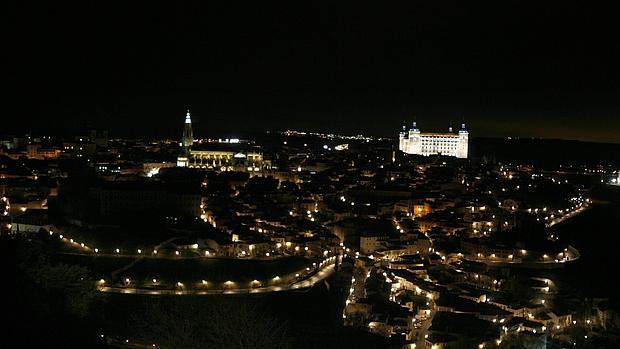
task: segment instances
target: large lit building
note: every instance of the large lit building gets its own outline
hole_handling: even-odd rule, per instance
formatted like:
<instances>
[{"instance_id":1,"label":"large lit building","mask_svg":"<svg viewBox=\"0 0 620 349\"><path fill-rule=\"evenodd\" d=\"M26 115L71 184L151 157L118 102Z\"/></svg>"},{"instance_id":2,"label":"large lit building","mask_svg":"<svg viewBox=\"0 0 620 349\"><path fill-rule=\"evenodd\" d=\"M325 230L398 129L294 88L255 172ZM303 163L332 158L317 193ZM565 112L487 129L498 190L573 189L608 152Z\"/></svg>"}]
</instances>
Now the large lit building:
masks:
<instances>
[{"instance_id":1,"label":"large lit building","mask_svg":"<svg viewBox=\"0 0 620 349\"><path fill-rule=\"evenodd\" d=\"M458 133L454 133L450 125L448 133L423 133L418 129L415 120L411 129L407 130L405 124L399 135L399 149L404 152L410 154L415 154L427 156L434 155L438 155L453 156L459 158L468 158L468 133L463 122Z\"/></svg>"},{"instance_id":2,"label":"large lit building","mask_svg":"<svg viewBox=\"0 0 620 349\"><path fill-rule=\"evenodd\" d=\"M191 122L191 115L188 107L186 115L181 143L182 150L177 159L177 166L184 167L216 170L217 171L251 171L255 172L270 168L270 161L264 161L262 152L260 148L241 142L237 139L228 139L224 141L210 142L198 142L194 144Z\"/></svg>"},{"instance_id":3,"label":"large lit building","mask_svg":"<svg viewBox=\"0 0 620 349\"><path fill-rule=\"evenodd\" d=\"M270 168L270 162L263 159L263 154L259 147L249 145L242 143L232 143L213 142L195 145L189 152L187 159L187 167L194 168L212 169L219 171L259 171Z\"/></svg>"}]
</instances>

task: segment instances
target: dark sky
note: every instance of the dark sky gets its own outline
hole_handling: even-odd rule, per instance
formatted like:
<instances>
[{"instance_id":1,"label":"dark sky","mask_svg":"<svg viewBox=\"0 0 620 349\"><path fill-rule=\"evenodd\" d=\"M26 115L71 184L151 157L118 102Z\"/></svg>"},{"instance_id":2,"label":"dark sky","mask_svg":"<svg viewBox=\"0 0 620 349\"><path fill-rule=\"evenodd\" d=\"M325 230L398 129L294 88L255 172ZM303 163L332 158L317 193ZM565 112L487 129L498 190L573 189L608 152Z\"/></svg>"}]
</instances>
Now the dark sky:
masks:
<instances>
[{"instance_id":1,"label":"dark sky","mask_svg":"<svg viewBox=\"0 0 620 349\"><path fill-rule=\"evenodd\" d=\"M262 1L251 7L241 1L228 8L213 6L159 6L151 2L113 6L108 1L86 2L78 6L51 2L43 7L22 1L8 6L4 23L5 93L3 128L9 132L32 130L54 133L67 132L91 126L108 129L116 136L180 136L185 104L191 104L197 136L234 135L240 131L296 129L395 136L404 118L410 122L415 114L423 131L445 130L450 120L456 125L464 117L474 136L530 136L620 142L620 43L615 12L608 8L587 7L567 1L555 6L521 2L469 7L441 2L404 8L389 5L362 8L359 3L351 7L306 2L310 8L267 6Z\"/></svg>"}]
</instances>

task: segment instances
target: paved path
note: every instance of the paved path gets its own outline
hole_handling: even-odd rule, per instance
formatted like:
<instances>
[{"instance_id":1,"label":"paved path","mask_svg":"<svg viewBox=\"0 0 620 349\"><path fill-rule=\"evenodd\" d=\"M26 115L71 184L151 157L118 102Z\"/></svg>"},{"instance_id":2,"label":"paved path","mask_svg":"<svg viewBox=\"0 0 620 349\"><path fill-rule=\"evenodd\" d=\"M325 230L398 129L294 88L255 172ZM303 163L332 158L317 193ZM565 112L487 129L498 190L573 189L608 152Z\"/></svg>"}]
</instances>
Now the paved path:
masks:
<instances>
[{"instance_id":1,"label":"paved path","mask_svg":"<svg viewBox=\"0 0 620 349\"><path fill-rule=\"evenodd\" d=\"M575 210L570 212L570 213L563 215L562 216L552 220L548 223L546 225L547 228L549 228L564 221L564 220L572 218L588 209L589 205L586 204Z\"/></svg>"},{"instance_id":2,"label":"paved path","mask_svg":"<svg viewBox=\"0 0 620 349\"><path fill-rule=\"evenodd\" d=\"M322 281L335 272L334 263L330 263L308 278L296 282L288 285L269 286L253 288L232 289L196 290L174 290L172 289L158 290L139 288L101 286L97 287L100 292L122 294L151 295L210 295L243 294L253 294L307 289Z\"/></svg>"}]
</instances>

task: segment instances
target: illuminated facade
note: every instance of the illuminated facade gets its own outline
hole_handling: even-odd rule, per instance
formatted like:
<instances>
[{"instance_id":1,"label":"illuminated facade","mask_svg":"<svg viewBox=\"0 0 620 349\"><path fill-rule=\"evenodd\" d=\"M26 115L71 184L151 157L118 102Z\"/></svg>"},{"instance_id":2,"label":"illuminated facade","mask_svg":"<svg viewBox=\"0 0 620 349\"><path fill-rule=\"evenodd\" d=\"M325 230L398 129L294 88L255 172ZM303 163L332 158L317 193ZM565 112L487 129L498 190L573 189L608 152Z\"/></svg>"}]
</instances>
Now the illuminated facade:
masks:
<instances>
[{"instance_id":1,"label":"illuminated facade","mask_svg":"<svg viewBox=\"0 0 620 349\"><path fill-rule=\"evenodd\" d=\"M188 107L186 112L186 116L184 125L182 141L182 145L184 149L190 149L193 143L193 134L191 121L191 117L189 107Z\"/></svg>"},{"instance_id":2,"label":"illuminated facade","mask_svg":"<svg viewBox=\"0 0 620 349\"><path fill-rule=\"evenodd\" d=\"M177 167L184 167L204 169L209 169L219 171L251 171L255 172L271 168L270 161L264 161L262 151L257 147L242 143L237 139L227 139L224 141L220 140L216 142L201 142L194 144L191 122L191 115L188 107L186 115L183 132L183 136L181 141L182 151L177 160Z\"/></svg>"},{"instance_id":3,"label":"illuminated facade","mask_svg":"<svg viewBox=\"0 0 620 349\"><path fill-rule=\"evenodd\" d=\"M191 116L190 111L188 106L187 108L186 115L184 125L182 138L181 143L182 149L182 153L178 156L177 161L177 166L182 167L188 167L189 154L191 147L193 144L193 132L191 122Z\"/></svg>"},{"instance_id":4,"label":"illuminated facade","mask_svg":"<svg viewBox=\"0 0 620 349\"><path fill-rule=\"evenodd\" d=\"M246 146L239 144L211 143L209 144L201 144L191 149L187 157L187 167L194 168L212 169L220 171L260 171L264 169L270 168L270 162L263 159L263 155L259 148Z\"/></svg>"},{"instance_id":5,"label":"illuminated facade","mask_svg":"<svg viewBox=\"0 0 620 349\"><path fill-rule=\"evenodd\" d=\"M438 155L453 156L459 158L468 158L468 133L463 122L461 129L455 134L450 126L448 133L423 133L418 129L415 120L411 129L406 131L406 126L403 125L403 128L399 135L399 149L404 152L410 154L415 154L427 156L434 155Z\"/></svg>"}]
</instances>

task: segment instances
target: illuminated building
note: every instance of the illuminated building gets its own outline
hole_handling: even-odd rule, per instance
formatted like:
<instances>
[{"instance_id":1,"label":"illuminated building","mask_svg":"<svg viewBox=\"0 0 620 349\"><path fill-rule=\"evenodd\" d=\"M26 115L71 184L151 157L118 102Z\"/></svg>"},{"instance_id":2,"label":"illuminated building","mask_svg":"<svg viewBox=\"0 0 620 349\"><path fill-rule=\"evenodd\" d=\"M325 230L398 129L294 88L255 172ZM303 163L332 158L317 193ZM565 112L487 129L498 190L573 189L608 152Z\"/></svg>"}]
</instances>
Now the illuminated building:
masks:
<instances>
[{"instance_id":1,"label":"illuminated building","mask_svg":"<svg viewBox=\"0 0 620 349\"><path fill-rule=\"evenodd\" d=\"M193 134L191 124L191 115L188 107L186 115L181 143L182 151L177 160L177 166L182 167L209 169L220 171L246 171L255 172L270 168L270 161L263 161L263 154L259 147L253 146L243 143L238 139L228 139L215 142L198 143L194 145Z\"/></svg>"},{"instance_id":2,"label":"illuminated building","mask_svg":"<svg viewBox=\"0 0 620 349\"><path fill-rule=\"evenodd\" d=\"M410 154L415 154L427 156L434 155L438 155L453 156L459 158L468 158L468 132L465 128L465 124L463 123L458 133L454 133L451 126L447 133L423 133L418 129L415 120L411 129L407 131L404 125L402 130L399 135L399 149L404 152Z\"/></svg>"},{"instance_id":3,"label":"illuminated building","mask_svg":"<svg viewBox=\"0 0 620 349\"><path fill-rule=\"evenodd\" d=\"M179 156L177 160L177 166L184 167L188 166L188 160L189 152L193 143L193 134L191 120L191 116L190 112L189 107L187 107L181 144L182 148L182 152Z\"/></svg>"},{"instance_id":4,"label":"illuminated building","mask_svg":"<svg viewBox=\"0 0 620 349\"><path fill-rule=\"evenodd\" d=\"M186 117L185 119L183 132L182 143L183 148L187 150L190 149L193 143L193 134L191 121L191 117L189 108L188 106L186 113Z\"/></svg>"},{"instance_id":5,"label":"illuminated building","mask_svg":"<svg viewBox=\"0 0 620 349\"><path fill-rule=\"evenodd\" d=\"M263 159L262 151L258 147L237 143L215 143L210 143L200 144L192 148L187 155L187 167L194 168L212 169L220 171L259 171L270 167L270 162Z\"/></svg>"}]
</instances>

